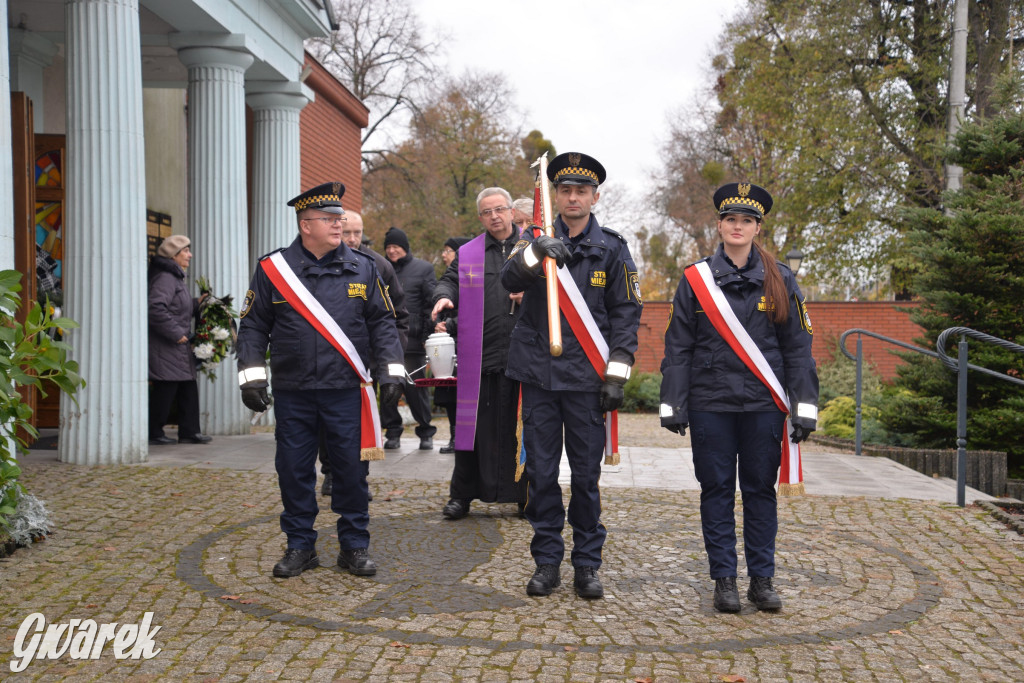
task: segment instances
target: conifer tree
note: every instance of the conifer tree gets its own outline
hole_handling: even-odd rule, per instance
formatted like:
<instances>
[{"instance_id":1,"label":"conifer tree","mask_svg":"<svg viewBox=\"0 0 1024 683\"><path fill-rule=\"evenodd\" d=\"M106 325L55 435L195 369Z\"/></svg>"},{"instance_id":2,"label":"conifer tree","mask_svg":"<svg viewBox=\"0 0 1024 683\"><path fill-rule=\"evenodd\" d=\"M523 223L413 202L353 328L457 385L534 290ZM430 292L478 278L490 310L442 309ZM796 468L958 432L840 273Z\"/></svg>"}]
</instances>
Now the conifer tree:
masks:
<instances>
[{"instance_id":1,"label":"conifer tree","mask_svg":"<svg viewBox=\"0 0 1024 683\"><path fill-rule=\"evenodd\" d=\"M940 331L955 326L967 327L1024 346L1024 113L1016 112L962 127L949 154L951 161L964 167L964 189L945 194L946 210L917 209L906 212L916 229L912 232L913 252L923 267L914 284L922 302L911 318L926 330L920 344L933 350ZM956 416L956 375L935 360L910 353L881 415L885 425L909 443L931 447L955 448ZM968 375L968 449L1006 450L1011 473L1024 475L1024 387L972 372ZM1024 379L1024 355L987 343L969 340L969 363ZM956 347L952 343L946 352L955 357Z\"/></svg>"}]
</instances>

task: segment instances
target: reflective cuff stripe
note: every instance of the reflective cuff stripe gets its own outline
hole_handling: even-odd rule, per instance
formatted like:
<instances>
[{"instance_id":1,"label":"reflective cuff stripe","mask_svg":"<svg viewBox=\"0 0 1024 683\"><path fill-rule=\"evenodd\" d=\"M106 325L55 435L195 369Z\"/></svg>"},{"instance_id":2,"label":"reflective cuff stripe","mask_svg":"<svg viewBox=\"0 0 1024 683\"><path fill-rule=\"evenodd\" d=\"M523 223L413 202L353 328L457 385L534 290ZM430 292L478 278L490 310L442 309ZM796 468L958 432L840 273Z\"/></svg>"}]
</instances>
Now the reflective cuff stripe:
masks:
<instances>
[{"instance_id":1,"label":"reflective cuff stripe","mask_svg":"<svg viewBox=\"0 0 1024 683\"><path fill-rule=\"evenodd\" d=\"M396 377L405 378L406 373L404 365L400 364L388 364L388 372L389 376Z\"/></svg>"},{"instance_id":2,"label":"reflective cuff stripe","mask_svg":"<svg viewBox=\"0 0 1024 683\"><path fill-rule=\"evenodd\" d=\"M606 377L614 377L624 380L622 381L628 380L631 374L631 367L624 363L616 361L610 361L607 366L606 373Z\"/></svg>"},{"instance_id":3,"label":"reflective cuff stripe","mask_svg":"<svg viewBox=\"0 0 1024 683\"><path fill-rule=\"evenodd\" d=\"M524 250L524 261L527 267L534 268L540 262L540 258L537 255L532 244Z\"/></svg>"},{"instance_id":4,"label":"reflective cuff stripe","mask_svg":"<svg viewBox=\"0 0 1024 683\"><path fill-rule=\"evenodd\" d=\"M672 406L662 403L660 406L660 417L664 418L667 417L671 417L675 414Z\"/></svg>"},{"instance_id":5,"label":"reflective cuff stripe","mask_svg":"<svg viewBox=\"0 0 1024 683\"><path fill-rule=\"evenodd\" d=\"M815 404L798 403L796 413L798 417L811 419L816 421L817 419L818 410Z\"/></svg>"},{"instance_id":6,"label":"reflective cuff stripe","mask_svg":"<svg viewBox=\"0 0 1024 683\"><path fill-rule=\"evenodd\" d=\"M267 381L267 374L265 366L257 366L259 367L248 368L241 371L238 374L239 386L243 385L253 381Z\"/></svg>"}]
</instances>

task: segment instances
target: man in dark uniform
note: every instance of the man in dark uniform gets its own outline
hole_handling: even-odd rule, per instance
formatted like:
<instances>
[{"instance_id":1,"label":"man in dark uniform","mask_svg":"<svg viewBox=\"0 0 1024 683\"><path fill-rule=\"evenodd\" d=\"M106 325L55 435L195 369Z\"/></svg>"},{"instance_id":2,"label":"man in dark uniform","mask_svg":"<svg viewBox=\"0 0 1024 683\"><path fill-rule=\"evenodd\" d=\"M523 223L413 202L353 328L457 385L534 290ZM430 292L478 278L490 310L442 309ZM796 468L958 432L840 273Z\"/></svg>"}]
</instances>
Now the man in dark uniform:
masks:
<instances>
[{"instance_id":1,"label":"man in dark uniform","mask_svg":"<svg viewBox=\"0 0 1024 683\"><path fill-rule=\"evenodd\" d=\"M349 210L345 215L346 219L342 226L342 240L351 250L358 250L369 255L373 258L388 296L392 303L396 318L396 325L400 341L404 350L407 342L409 323L409 314L405 304L404 292L391 264L385 257L372 250L369 245L363 243L363 221L361 215ZM328 496L332 494L333 479L326 453L327 453L325 430L322 429L319 453L324 480L321 489L321 495ZM369 460L363 462L365 474L369 475ZM375 379L379 373L378 368L371 366L371 371ZM368 493L368 500L373 501L372 491Z\"/></svg>"},{"instance_id":2,"label":"man in dark uniform","mask_svg":"<svg viewBox=\"0 0 1024 683\"><path fill-rule=\"evenodd\" d=\"M287 203L296 209L299 235L291 245L261 258L242 308L237 344L239 379L244 404L256 413L270 406L265 358L268 342L276 403L276 464L284 509L280 524L287 537L287 551L273 569L273 576L292 577L319 565L315 544L317 536L313 526L317 514L315 466L320 425L326 428L329 461L339 483L332 491L331 509L338 514L337 533L341 550L337 564L355 575L373 575L377 569L369 555L367 486L360 460L360 443L370 406L355 364L365 369L372 357L381 369L380 403L394 406L400 395L404 368L393 308L371 257L347 247L340 237L345 218L341 200L345 188L341 183L328 183L312 188ZM346 358L299 310L315 310L317 302L324 313L315 317L325 330L340 328L343 349L346 341L356 358ZM294 288L286 281L291 273ZM382 456L368 451L367 457Z\"/></svg>"},{"instance_id":3,"label":"man in dark uniform","mask_svg":"<svg viewBox=\"0 0 1024 683\"><path fill-rule=\"evenodd\" d=\"M502 284L508 291L524 291L522 314L512 334L507 375L522 382L524 438L529 494L525 514L535 531L530 550L538 568L526 587L528 595L547 595L560 584L559 567L565 551L561 534L566 517L558 477L563 438L572 474L568 520L573 529L572 563L575 570L574 588L581 598L602 598L604 590L597 576L606 532L600 521L601 504L598 483L605 439L604 413L618 409L634 358L642 305L637 272L625 240L617 233L601 226L590 211L599 198L598 186L605 180L605 170L596 159L580 153L565 153L554 158L546 171L555 188L554 204L560 216L554 222L554 237L534 237L528 229L502 269ZM566 319L562 318L563 353L557 357L550 355L546 288L542 260L547 255L566 267L609 350L609 360L602 376L598 374Z\"/></svg>"},{"instance_id":4,"label":"man in dark uniform","mask_svg":"<svg viewBox=\"0 0 1024 683\"><path fill-rule=\"evenodd\" d=\"M465 517L474 498L487 502L513 502L523 506L526 501L526 480L516 481L519 457L518 441L516 437L519 383L505 375L511 335L522 294L510 292L503 287L499 279L501 269L518 240L518 231L512 224L511 197L505 189L495 187L482 190L477 197L478 215L485 232L460 248L435 288L432 319L458 311L458 319L442 321L439 325L442 331L459 332L457 351L460 366L457 393L460 416L455 434L455 462L450 484L450 499L441 512L446 519L455 520Z\"/></svg>"}]
</instances>

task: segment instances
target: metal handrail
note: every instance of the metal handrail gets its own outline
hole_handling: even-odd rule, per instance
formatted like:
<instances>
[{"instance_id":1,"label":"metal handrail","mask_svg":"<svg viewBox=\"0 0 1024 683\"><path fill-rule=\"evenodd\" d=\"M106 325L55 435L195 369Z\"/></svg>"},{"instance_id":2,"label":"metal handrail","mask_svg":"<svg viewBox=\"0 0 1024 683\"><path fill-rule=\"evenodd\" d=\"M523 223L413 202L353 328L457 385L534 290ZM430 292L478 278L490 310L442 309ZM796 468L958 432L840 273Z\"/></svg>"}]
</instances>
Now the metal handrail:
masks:
<instances>
[{"instance_id":1,"label":"metal handrail","mask_svg":"<svg viewBox=\"0 0 1024 683\"><path fill-rule=\"evenodd\" d=\"M967 363L967 337L994 344L1015 352L1024 354L1024 347L1008 341L965 327L951 327L941 332L936 342L940 359L944 365L957 373L957 504L962 507L965 505L966 471L967 393L967 369L975 369L999 379L1024 386L1024 380L1002 373L973 366ZM945 352L947 341L952 335L959 335L957 360L953 361Z\"/></svg>"},{"instance_id":2,"label":"metal handrail","mask_svg":"<svg viewBox=\"0 0 1024 683\"><path fill-rule=\"evenodd\" d=\"M957 437L958 466L957 485L957 504L963 508L965 504L966 472L966 416L967 370L973 370L1000 379L1024 386L1024 380L1009 375L971 364L967 362L967 337L998 345L1009 350L1024 354L1024 347L1008 341L966 327L951 327L941 332L937 339L938 353L860 328L847 329L839 338L839 348L844 355L857 363L856 378L855 454L862 455L862 375L863 355L861 335L868 336L940 360L945 366L958 374ZM953 359L946 354L945 350L949 336L960 335L957 360ZM852 334L858 334L856 355L851 354L846 347L846 338Z\"/></svg>"}]
</instances>

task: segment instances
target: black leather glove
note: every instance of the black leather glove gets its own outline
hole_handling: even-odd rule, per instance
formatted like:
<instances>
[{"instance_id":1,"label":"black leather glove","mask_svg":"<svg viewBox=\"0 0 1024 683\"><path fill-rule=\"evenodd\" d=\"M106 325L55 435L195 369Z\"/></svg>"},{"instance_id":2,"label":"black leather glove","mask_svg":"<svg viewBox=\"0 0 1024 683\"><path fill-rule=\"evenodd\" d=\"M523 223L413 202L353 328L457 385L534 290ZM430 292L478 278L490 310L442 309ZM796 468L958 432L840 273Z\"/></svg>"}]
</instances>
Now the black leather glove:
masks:
<instances>
[{"instance_id":1,"label":"black leather glove","mask_svg":"<svg viewBox=\"0 0 1024 683\"><path fill-rule=\"evenodd\" d=\"M403 392L401 384L397 383L381 383L379 386L380 405L391 407L396 406Z\"/></svg>"},{"instance_id":2,"label":"black leather glove","mask_svg":"<svg viewBox=\"0 0 1024 683\"><path fill-rule=\"evenodd\" d=\"M687 423L676 423L674 424L663 424L662 426L668 430L677 433L681 436L685 436L688 425Z\"/></svg>"},{"instance_id":3,"label":"black leather glove","mask_svg":"<svg viewBox=\"0 0 1024 683\"><path fill-rule=\"evenodd\" d=\"M616 382L605 382L602 386L599 397L599 405L602 411L608 412L617 410L623 404L624 393L623 384Z\"/></svg>"},{"instance_id":4,"label":"black leather glove","mask_svg":"<svg viewBox=\"0 0 1024 683\"><path fill-rule=\"evenodd\" d=\"M559 267L565 264L571 257L571 253L567 246L558 239L546 235L542 235L535 239L533 244L534 254L540 259L546 256L553 258Z\"/></svg>"},{"instance_id":5,"label":"black leather glove","mask_svg":"<svg viewBox=\"0 0 1024 683\"><path fill-rule=\"evenodd\" d=\"M816 430L814 427L809 427L799 424L793 424L793 429L790 436L791 443L797 444L806 439L809 434Z\"/></svg>"},{"instance_id":6,"label":"black leather glove","mask_svg":"<svg viewBox=\"0 0 1024 683\"><path fill-rule=\"evenodd\" d=\"M241 387L242 401L246 407L255 412L260 413L266 411L272 403L272 399L268 394L266 386L256 386L252 387Z\"/></svg>"}]
</instances>

